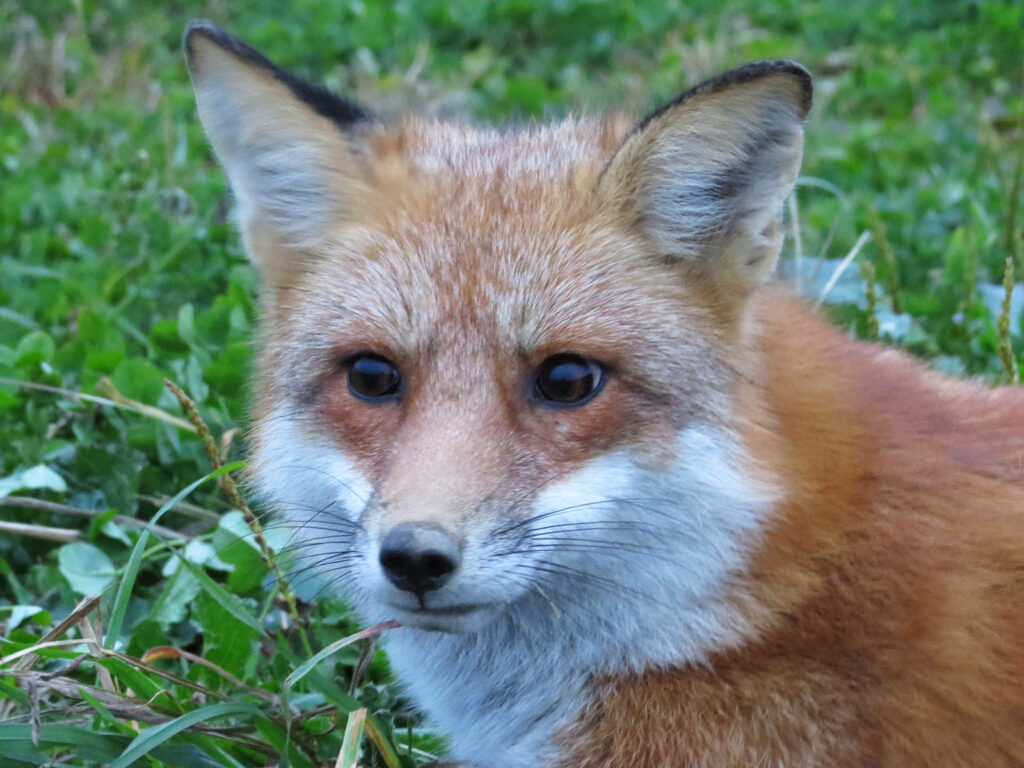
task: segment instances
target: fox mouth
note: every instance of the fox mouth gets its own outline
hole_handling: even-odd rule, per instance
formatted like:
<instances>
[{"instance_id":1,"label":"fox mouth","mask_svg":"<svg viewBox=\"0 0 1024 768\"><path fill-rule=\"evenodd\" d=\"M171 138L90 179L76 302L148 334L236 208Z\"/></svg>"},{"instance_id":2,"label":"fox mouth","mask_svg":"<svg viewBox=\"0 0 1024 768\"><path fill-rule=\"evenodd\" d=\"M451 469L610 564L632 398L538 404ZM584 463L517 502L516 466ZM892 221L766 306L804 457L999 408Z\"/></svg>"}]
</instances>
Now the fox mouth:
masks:
<instances>
[{"instance_id":1,"label":"fox mouth","mask_svg":"<svg viewBox=\"0 0 1024 768\"><path fill-rule=\"evenodd\" d=\"M431 608L423 607L414 609L412 613L420 613L432 615L449 615L456 616L467 615L489 607L489 605L481 604L465 604L467 605L446 606Z\"/></svg>"},{"instance_id":2,"label":"fox mouth","mask_svg":"<svg viewBox=\"0 0 1024 768\"><path fill-rule=\"evenodd\" d=\"M471 603L467 604L444 606L389 606L398 615L394 616L405 626L428 630L455 633L473 632L479 630L500 612L498 603Z\"/></svg>"},{"instance_id":3,"label":"fox mouth","mask_svg":"<svg viewBox=\"0 0 1024 768\"><path fill-rule=\"evenodd\" d=\"M390 606L405 613L414 615L431 616L464 616L494 607L492 604L476 603L447 606L427 606L421 603L419 606L412 607L402 606Z\"/></svg>"}]
</instances>

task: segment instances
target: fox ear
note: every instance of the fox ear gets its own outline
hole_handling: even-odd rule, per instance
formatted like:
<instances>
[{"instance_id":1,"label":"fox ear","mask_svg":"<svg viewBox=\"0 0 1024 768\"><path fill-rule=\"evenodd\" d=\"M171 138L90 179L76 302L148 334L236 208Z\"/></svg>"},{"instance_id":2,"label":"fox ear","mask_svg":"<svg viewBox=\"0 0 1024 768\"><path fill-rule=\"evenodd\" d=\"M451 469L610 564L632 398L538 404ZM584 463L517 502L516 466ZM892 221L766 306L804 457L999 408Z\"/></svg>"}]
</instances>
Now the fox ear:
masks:
<instances>
[{"instance_id":1,"label":"fox ear","mask_svg":"<svg viewBox=\"0 0 1024 768\"><path fill-rule=\"evenodd\" d=\"M642 120L624 141L599 180L599 193L626 211L630 224L646 232L664 256L695 265L701 273L747 292L764 279L773 267L782 243L782 205L795 183L803 151L803 123L809 111L812 95L811 76L801 65L785 60L761 62L740 67L702 84Z\"/></svg>"},{"instance_id":2,"label":"fox ear","mask_svg":"<svg viewBox=\"0 0 1024 768\"><path fill-rule=\"evenodd\" d=\"M353 218L355 209L365 195L366 181L357 152L358 131L373 120L366 110L282 71L252 47L206 22L191 22L185 33L184 46L202 123L235 194L243 239L248 255L272 285L284 284L304 254L313 250L326 239L333 224Z\"/></svg>"}]
</instances>

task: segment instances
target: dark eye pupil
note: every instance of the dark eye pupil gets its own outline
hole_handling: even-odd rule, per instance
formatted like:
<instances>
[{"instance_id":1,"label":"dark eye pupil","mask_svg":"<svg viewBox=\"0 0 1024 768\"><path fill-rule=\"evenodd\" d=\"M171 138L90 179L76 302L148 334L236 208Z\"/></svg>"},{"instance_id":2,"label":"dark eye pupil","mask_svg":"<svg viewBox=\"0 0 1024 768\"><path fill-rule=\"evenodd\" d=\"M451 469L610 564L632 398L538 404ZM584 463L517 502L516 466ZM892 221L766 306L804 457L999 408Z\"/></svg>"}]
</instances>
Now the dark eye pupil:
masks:
<instances>
[{"instance_id":1,"label":"dark eye pupil","mask_svg":"<svg viewBox=\"0 0 1024 768\"><path fill-rule=\"evenodd\" d=\"M388 398L397 393L401 380L398 370L391 362L381 357L373 355L359 355L349 362L348 382L351 391L359 397L371 399Z\"/></svg>"},{"instance_id":2,"label":"dark eye pupil","mask_svg":"<svg viewBox=\"0 0 1024 768\"><path fill-rule=\"evenodd\" d=\"M536 382L536 390L539 397L547 401L564 404L575 404L586 400L598 387L601 377L601 368L595 363L576 355L563 354L548 358L539 369Z\"/></svg>"}]
</instances>

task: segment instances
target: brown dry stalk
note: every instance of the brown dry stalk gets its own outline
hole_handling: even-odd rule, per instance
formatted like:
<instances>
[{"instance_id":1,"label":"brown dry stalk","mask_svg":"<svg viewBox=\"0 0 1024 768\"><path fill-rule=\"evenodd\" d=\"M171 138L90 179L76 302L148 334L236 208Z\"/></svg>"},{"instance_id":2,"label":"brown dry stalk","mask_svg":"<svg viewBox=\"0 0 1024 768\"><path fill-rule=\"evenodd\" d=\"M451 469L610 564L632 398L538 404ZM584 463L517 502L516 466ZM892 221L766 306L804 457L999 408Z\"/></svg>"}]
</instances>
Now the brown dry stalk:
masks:
<instances>
[{"instance_id":1,"label":"brown dry stalk","mask_svg":"<svg viewBox=\"0 0 1024 768\"><path fill-rule=\"evenodd\" d=\"M97 517L105 514L107 510L97 510L81 508L29 497L19 496L9 496L0 499L0 507L8 506L47 512L55 514L62 514L86 517ZM187 541L191 538L174 530L158 525L154 525L151 530L163 537ZM116 522L128 526L138 528L144 528L149 524L144 521L122 515L114 515L112 519ZM51 529L63 531L65 529ZM76 539L67 539L72 541Z\"/></svg>"},{"instance_id":2,"label":"brown dry stalk","mask_svg":"<svg viewBox=\"0 0 1024 768\"><path fill-rule=\"evenodd\" d=\"M312 656L312 650L300 619L296 598L290 584L279 568L273 551L265 539L263 528L259 520L240 493L230 473L224 473L218 479L219 486L231 505L240 511L253 534L263 561L275 576L279 592L284 599L306 653ZM205 450L215 471L223 466L221 454L210 430L200 415L194 402L179 386L169 379L165 379L165 385L176 397L184 410L189 421L195 428L201 439Z\"/></svg>"},{"instance_id":3,"label":"brown dry stalk","mask_svg":"<svg viewBox=\"0 0 1024 768\"><path fill-rule=\"evenodd\" d=\"M60 639L67 631L77 624L85 617L100 606L101 596L97 595L92 595L84 598L79 602L70 614L42 636L36 645ZM17 662L11 670L17 672L24 672L30 670L39 659L38 655L32 654L24 657Z\"/></svg>"},{"instance_id":4,"label":"brown dry stalk","mask_svg":"<svg viewBox=\"0 0 1024 768\"><path fill-rule=\"evenodd\" d=\"M40 693L52 692L69 699L83 699L83 690L102 704L116 719L141 722L153 725L169 722L178 716L173 710L162 710L154 706L152 702L130 696L118 695L62 675L29 672L18 674L25 688L35 688ZM249 725L217 727L202 723L198 723L186 729L192 732L206 733L233 740L236 735L246 736L256 730L254 726ZM71 705L53 708L38 713L42 715L59 715L65 718L77 714L96 714L91 705ZM245 740L244 745L251 749L255 749L272 758L279 757L278 753L270 746L257 741ZM33 717L33 712L10 719L10 722Z\"/></svg>"},{"instance_id":5,"label":"brown dry stalk","mask_svg":"<svg viewBox=\"0 0 1024 768\"><path fill-rule=\"evenodd\" d=\"M156 659L167 658L182 658L210 669L225 679L236 687L275 705L279 703L278 697L274 694L263 689L245 684L222 667L208 660L188 651L170 646L160 646L149 649L142 657L142 661L149 663Z\"/></svg>"},{"instance_id":6,"label":"brown dry stalk","mask_svg":"<svg viewBox=\"0 0 1024 768\"><path fill-rule=\"evenodd\" d=\"M372 635L362 641L362 650L356 666L353 670L349 688L349 696L355 696L363 676L369 667L373 659L376 648L376 636Z\"/></svg>"},{"instance_id":7,"label":"brown dry stalk","mask_svg":"<svg viewBox=\"0 0 1024 768\"><path fill-rule=\"evenodd\" d=\"M220 469L223 465L220 454L211 432L200 415L194 401L176 384L169 379L165 379L165 386L176 396L185 412L190 423L194 426L202 441L204 449L210 458L214 470ZM218 478L218 482L222 490L228 498L230 504L244 513L252 514L229 473L225 473ZM254 533L262 540L262 528L256 520Z\"/></svg>"},{"instance_id":8,"label":"brown dry stalk","mask_svg":"<svg viewBox=\"0 0 1024 768\"><path fill-rule=\"evenodd\" d=\"M0 533L31 537L44 540L68 543L78 541L81 533L76 529L68 529L30 524L0 521Z\"/></svg>"}]
</instances>

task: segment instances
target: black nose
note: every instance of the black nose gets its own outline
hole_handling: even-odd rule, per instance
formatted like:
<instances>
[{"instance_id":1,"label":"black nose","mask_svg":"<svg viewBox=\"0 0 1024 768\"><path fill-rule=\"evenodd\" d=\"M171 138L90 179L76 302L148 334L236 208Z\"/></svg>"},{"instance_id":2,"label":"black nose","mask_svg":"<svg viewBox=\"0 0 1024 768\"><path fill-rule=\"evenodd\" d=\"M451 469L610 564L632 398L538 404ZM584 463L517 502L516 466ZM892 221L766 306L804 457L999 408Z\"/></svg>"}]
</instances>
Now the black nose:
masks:
<instances>
[{"instance_id":1,"label":"black nose","mask_svg":"<svg viewBox=\"0 0 1024 768\"><path fill-rule=\"evenodd\" d=\"M381 543L379 561L389 580L400 589L414 593L421 597L424 593L438 589L446 583L459 565L461 554L459 545L449 533L438 525L421 523L401 523L388 532Z\"/></svg>"}]
</instances>

